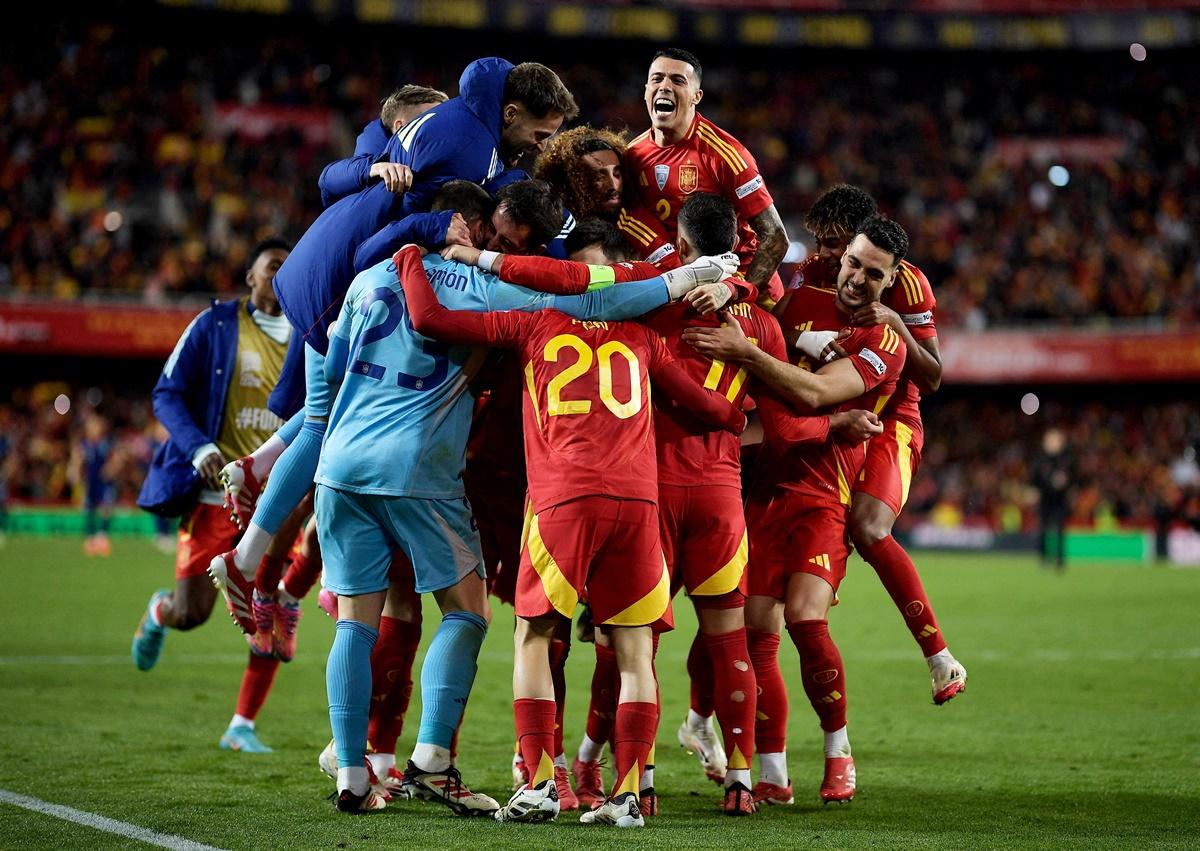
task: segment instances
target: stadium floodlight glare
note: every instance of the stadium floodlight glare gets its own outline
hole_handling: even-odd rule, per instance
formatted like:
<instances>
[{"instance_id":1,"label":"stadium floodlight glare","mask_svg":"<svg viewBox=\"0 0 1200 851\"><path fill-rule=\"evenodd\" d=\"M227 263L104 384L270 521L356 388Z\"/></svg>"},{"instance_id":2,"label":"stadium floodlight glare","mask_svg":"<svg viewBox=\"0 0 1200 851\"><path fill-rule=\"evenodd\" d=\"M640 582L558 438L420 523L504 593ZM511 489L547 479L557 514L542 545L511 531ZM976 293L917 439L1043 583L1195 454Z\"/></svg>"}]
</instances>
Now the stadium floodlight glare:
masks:
<instances>
[{"instance_id":1,"label":"stadium floodlight glare","mask_svg":"<svg viewBox=\"0 0 1200 851\"><path fill-rule=\"evenodd\" d=\"M1142 62L1147 58L1147 50L1143 44L1134 42L1130 45L1129 50L1130 55L1135 61Z\"/></svg>"},{"instance_id":2,"label":"stadium floodlight glare","mask_svg":"<svg viewBox=\"0 0 1200 851\"><path fill-rule=\"evenodd\" d=\"M1037 395L1033 393L1025 393L1021 399L1020 406L1023 413L1030 416L1034 415L1040 409L1040 401Z\"/></svg>"},{"instance_id":3,"label":"stadium floodlight glare","mask_svg":"<svg viewBox=\"0 0 1200 851\"><path fill-rule=\"evenodd\" d=\"M1064 187L1069 183L1070 177L1069 171L1064 167L1060 165L1053 165L1048 172L1048 178L1050 183L1057 187Z\"/></svg>"},{"instance_id":4,"label":"stadium floodlight glare","mask_svg":"<svg viewBox=\"0 0 1200 851\"><path fill-rule=\"evenodd\" d=\"M54 401L54 409L60 416L64 416L69 412L71 405L70 398L64 394L59 394Z\"/></svg>"}]
</instances>

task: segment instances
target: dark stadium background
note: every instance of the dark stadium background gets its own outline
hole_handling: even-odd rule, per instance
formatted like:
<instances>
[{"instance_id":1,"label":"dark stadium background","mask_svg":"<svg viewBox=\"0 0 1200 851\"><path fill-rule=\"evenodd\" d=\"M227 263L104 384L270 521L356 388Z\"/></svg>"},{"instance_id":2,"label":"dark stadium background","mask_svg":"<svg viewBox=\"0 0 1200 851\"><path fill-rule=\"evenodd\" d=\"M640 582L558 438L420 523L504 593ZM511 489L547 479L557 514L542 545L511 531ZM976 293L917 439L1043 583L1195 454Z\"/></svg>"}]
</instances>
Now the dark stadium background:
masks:
<instances>
[{"instance_id":1,"label":"dark stadium background","mask_svg":"<svg viewBox=\"0 0 1200 851\"><path fill-rule=\"evenodd\" d=\"M703 113L738 136L757 157L793 241L789 264L812 246L802 216L819 190L839 180L862 184L913 235L912 257L935 286L946 369L944 388L924 401L927 450L900 528L922 547L1036 548L1039 498L1032 471L1048 428L1065 431L1072 468L1069 555L1200 562L1200 473L1195 454L1200 435L1200 78L1193 63L1200 23L1195 2L992 3L924 2L594 4L263 1L122 3L86 9L70 6L0 34L0 409L9 531L78 529L78 488L68 473L70 450L87 416L104 416L117 438L118 533L152 529L131 505L154 439L148 392L181 327L211 298L236 295L248 246L269 233L296 239L319 210L316 176L326 162L345 153L383 94L401 81L435 85L454 95L460 68L480 54L544 61L560 72L582 106L581 121L639 132L647 125L641 94L645 67L655 46L679 42L696 50L705 64Z\"/></svg>"}]
</instances>

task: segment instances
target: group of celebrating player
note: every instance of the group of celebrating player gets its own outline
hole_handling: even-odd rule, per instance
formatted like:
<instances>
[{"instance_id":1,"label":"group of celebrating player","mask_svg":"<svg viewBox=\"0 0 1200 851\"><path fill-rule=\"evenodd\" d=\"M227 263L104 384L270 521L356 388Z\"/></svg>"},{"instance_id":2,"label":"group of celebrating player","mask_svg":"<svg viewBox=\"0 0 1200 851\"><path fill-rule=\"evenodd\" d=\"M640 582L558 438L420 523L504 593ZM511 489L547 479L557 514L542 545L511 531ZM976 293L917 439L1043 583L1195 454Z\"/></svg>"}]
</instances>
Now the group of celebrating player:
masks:
<instances>
[{"instance_id":1,"label":"group of celebrating player","mask_svg":"<svg viewBox=\"0 0 1200 851\"><path fill-rule=\"evenodd\" d=\"M907 259L908 237L861 189L841 184L823 193L805 219L819 246L785 290L777 273L788 238L754 158L736 139L701 116L701 63L687 51L667 48L653 57L644 92L651 128L637 138L585 126L557 132L578 113L573 97L550 68L488 57L466 67L457 98L411 85L397 91L360 136L354 157L328 165L320 179L325 208L295 246L266 242L251 257L248 298L206 310L186 331L155 389L155 407L172 438L156 457L140 503L161 513L183 513L174 592L156 592L133 640L134 661L146 670L159 658L167 626L185 629L204 621L215 601L205 571L251 642L251 659L224 747L264 751L253 724L279 663L294 656L299 603L324 569L322 606L338 620L326 674L333 739L319 761L336 782L339 811L379 810L395 795L440 801L459 814L533 823L582 807L581 822L634 827L656 812L654 745L660 714L654 658L660 632L673 628L671 599L682 587L695 607L699 628L690 652L691 708L677 736L724 789L724 811L735 816L794 800L785 757L788 701L777 653L785 627L799 653L802 682L824 733L823 801L850 801L856 782L846 723L846 674L827 622L852 544L876 570L929 663L935 704L963 690L967 672L949 653L913 563L891 534L922 452L919 392L938 388L941 372L930 283ZM514 606L515 792L505 806L465 786L455 764L456 739L491 615L487 592ZM574 613L583 604L580 634L597 648L587 729L569 772L563 743L564 670ZM394 751L411 690L423 592L433 594L443 613L421 669L422 715L412 757L398 770ZM605 790L599 758L609 745L616 775ZM532 179L517 166L533 157Z\"/></svg>"}]
</instances>

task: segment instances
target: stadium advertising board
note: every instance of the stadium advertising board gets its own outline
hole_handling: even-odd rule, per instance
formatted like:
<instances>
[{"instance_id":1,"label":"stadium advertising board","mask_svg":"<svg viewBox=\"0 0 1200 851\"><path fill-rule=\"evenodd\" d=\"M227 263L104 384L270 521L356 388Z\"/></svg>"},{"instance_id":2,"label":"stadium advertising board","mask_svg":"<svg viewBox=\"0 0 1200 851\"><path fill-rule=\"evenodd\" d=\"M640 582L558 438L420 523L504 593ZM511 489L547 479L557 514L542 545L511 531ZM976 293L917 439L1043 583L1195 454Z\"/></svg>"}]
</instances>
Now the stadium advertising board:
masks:
<instances>
[{"instance_id":1,"label":"stadium advertising board","mask_svg":"<svg viewBox=\"0 0 1200 851\"><path fill-rule=\"evenodd\" d=\"M83 355L136 358L165 357L170 353L183 331L199 310L193 307L126 307L44 303L0 303L0 352L19 354Z\"/></svg>"}]
</instances>

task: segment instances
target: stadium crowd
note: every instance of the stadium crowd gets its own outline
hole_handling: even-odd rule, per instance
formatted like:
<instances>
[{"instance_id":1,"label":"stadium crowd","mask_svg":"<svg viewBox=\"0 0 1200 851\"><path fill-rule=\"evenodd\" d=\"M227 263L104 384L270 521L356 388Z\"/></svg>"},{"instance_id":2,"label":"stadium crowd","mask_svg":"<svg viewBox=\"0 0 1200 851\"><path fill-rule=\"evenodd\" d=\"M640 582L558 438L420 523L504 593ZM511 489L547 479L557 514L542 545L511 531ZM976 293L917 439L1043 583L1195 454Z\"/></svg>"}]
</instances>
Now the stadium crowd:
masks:
<instances>
[{"instance_id":1,"label":"stadium crowd","mask_svg":"<svg viewBox=\"0 0 1200 851\"><path fill-rule=\"evenodd\" d=\"M936 286L943 325L975 328L1030 321L1079 322L1150 318L1180 324L1200 319L1200 251L1194 230L1200 212L1200 92L1191 69L1172 58L1122 66L1077 59L1067 74L1060 59L1004 59L946 74L955 57L897 62L857 57L851 70L815 55L782 67L735 52L707 59L704 110L719 126L733 126L756 157L793 239L804 238L801 217L821 189L839 180L873 187L883 207L908 225L919 262ZM469 33L456 45L413 38L398 55L386 35L357 26L346 40L306 39L301 24L278 22L275 36L251 42L234 33L201 47L146 42L111 24L59 25L55 49L29 56L9 51L0 67L0 290L75 299L95 290L154 301L186 293L233 293L255 236L296 232L321 209L316 176L377 108L378 94L400 79L454 91L454 76L473 55ZM645 112L636 94L645 49L614 44L602 64L581 62L561 45L548 44L545 51L579 99L582 119L596 125L641 128ZM301 107L332 118L330 134L305 135L295 123L255 128L254 135L218 129L218 105ZM1092 96L1099 89L1109 94L1102 106Z\"/></svg>"},{"instance_id":2,"label":"stadium crowd","mask_svg":"<svg viewBox=\"0 0 1200 851\"><path fill-rule=\"evenodd\" d=\"M897 527L904 530L921 523L983 525L997 532L1034 532L1037 524L1037 497L1030 474L1044 430L1059 428L1067 435L1067 451L1078 477L1069 495L1069 521L1081 525L1112 522L1147 528L1162 520L1190 520L1200 497L1200 474L1193 459L1200 440L1200 418L1194 405L1184 401L1155 404L1092 398L1068 405L1048 403L1035 418L1023 414L1015 404L933 396L924 413L928 431L924 462ZM101 417L113 441L111 473L118 504L132 505L154 451L162 437L147 395L130 397L60 381L13 389L8 404L0 405L0 430L7 438L7 455L1 464L9 498L18 503L68 503L79 483L72 470L72 452L83 437L87 420ZM54 409L54 399L61 393L74 401L68 413L60 415Z\"/></svg>"}]
</instances>

